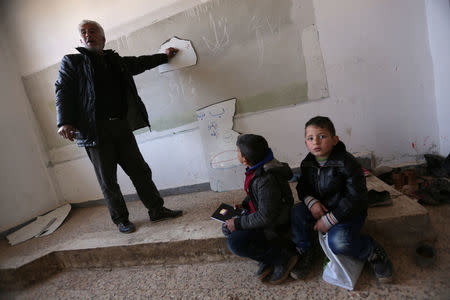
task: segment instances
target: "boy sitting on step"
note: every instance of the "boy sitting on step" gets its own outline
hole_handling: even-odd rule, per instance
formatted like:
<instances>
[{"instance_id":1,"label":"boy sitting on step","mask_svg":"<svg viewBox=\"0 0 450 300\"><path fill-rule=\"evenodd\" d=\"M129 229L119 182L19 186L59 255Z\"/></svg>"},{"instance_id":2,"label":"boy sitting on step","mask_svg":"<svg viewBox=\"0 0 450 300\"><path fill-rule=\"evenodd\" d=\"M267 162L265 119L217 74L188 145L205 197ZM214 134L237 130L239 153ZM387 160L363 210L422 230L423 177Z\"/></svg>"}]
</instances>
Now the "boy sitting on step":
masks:
<instances>
[{"instance_id":1,"label":"boy sitting on step","mask_svg":"<svg viewBox=\"0 0 450 300\"><path fill-rule=\"evenodd\" d=\"M297 187L300 203L294 206L292 214L292 231L293 239L299 254L299 260L291 273L291 277L297 279L305 277L310 269L313 253L311 249L311 242L315 235L312 229L328 234L328 246L335 254L353 257L362 261L368 261L371 265L379 282L391 282L393 269L392 264L383 248L369 236L361 235L360 231L366 219L368 202L367 195L366 181L361 167L354 157L347 151L345 146L336 135L334 125L328 117L317 116L308 121L305 125L305 145L310 152L301 163L301 172Z\"/></svg>"},{"instance_id":2,"label":"boy sitting on step","mask_svg":"<svg viewBox=\"0 0 450 300\"><path fill-rule=\"evenodd\" d=\"M238 160L247 167L244 188L247 195L240 206L248 210L248 214L233 219L227 220L223 227L223 231L226 236L229 249L238 256L250 258L259 262L259 267L255 275L263 281L267 276L270 284L281 284L289 275L291 270L297 262L297 257L293 243L285 235L289 231L290 213L293 203L293 196L288 181L293 175L289 165L276 160L267 142L261 135L246 134L238 137L237 142Z\"/></svg>"}]
</instances>

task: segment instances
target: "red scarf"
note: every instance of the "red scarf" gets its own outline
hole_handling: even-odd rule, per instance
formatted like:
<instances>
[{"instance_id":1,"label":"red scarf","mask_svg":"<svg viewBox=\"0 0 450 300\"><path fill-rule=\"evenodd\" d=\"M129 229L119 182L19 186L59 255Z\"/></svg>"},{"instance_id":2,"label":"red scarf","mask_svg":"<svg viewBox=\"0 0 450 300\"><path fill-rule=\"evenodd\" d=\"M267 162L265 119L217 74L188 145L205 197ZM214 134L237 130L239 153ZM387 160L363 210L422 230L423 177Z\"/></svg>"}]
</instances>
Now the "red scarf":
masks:
<instances>
[{"instance_id":1,"label":"red scarf","mask_svg":"<svg viewBox=\"0 0 450 300\"><path fill-rule=\"evenodd\" d=\"M255 173L256 169L252 170L245 173L246 177L245 179L244 186L245 191L250 198L249 204L250 208L250 213L254 213L256 211L252 202L249 192L249 188L250 182L253 177Z\"/></svg>"}]
</instances>

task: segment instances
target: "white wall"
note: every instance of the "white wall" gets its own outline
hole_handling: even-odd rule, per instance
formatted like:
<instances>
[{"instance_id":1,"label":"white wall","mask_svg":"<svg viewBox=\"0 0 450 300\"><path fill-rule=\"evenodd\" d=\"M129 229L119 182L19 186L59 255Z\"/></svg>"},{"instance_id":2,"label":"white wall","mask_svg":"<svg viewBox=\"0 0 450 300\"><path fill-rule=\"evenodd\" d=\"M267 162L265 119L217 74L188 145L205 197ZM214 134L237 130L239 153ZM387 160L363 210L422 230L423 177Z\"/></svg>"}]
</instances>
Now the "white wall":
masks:
<instances>
[{"instance_id":1,"label":"white wall","mask_svg":"<svg viewBox=\"0 0 450 300\"><path fill-rule=\"evenodd\" d=\"M438 118L440 142L440 151L441 155L446 156L450 153L450 88L449 80L450 76L450 1L446 0L427 0L426 2L428 25L430 47L433 64L434 72L435 89L437 114Z\"/></svg>"},{"instance_id":2,"label":"white wall","mask_svg":"<svg viewBox=\"0 0 450 300\"><path fill-rule=\"evenodd\" d=\"M245 116L238 116L235 121L235 129L242 132L252 132L262 134L266 137L278 157L296 167L306 153L303 141L303 125L309 118L318 114L330 116L335 123L339 135L351 151L374 151L379 165L420 160L420 154L439 150L440 144L432 66L426 17L425 0L342 0L338 1L314 0L316 18L329 86L330 98L322 100ZM20 63L20 74L27 75L56 62L73 47L78 45L75 28L79 21L84 18L96 19L104 25L108 37L113 38L119 35L204 1L197 0L135 1L96 1L96 5L87 1L27 0L11 2L8 17L7 33ZM154 179L159 189L192 184L208 181L198 130L195 124L191 124L188 131L153 133L139 139L141 150L154 171ZM57 164L54 168L64 200L75 202L95 199L101 197L92 168L86 158L82 158ZM135 192L128 178L121 173L118 180L125 194ZM35 2L44 3L45 9L37 9Z\"/></svg>"},{"instance_id":3,"label":"white wall","mask_svg":"<svg viewBox=\"0 0 450 300\"><path fill-rule=\"evenodd\" d=\"M38 136L38 130L35 126L34 116L30 108L21 79L19 75L6 40L0 38L0 139L1 143L0 154L0 232L29 220L36 216L54 208L60 204L57 197L55 188L45 161L45 152L42 152L42 144ZM4 33L4 27L0 23L0 31Z\"/></svg>"},{"instance_id":4,"label":"white wall","mask_svg":"<svg viewBox=\"0 0 450 300\"><path fill-rule=\"evenodd\" d=\"M3 0L0 4L0 15L3 11L3 18L7 27L7 31L14 48L20 75L28 75L59 62L65 54L74 53L74 47L79 45L79 34L76 26L84 19L90 19L98 21L104 28L108 39L112 40L126 33L135 30L148 23L174 14L208 0L98 0L94 1L82 0L21 0L17 1L11 0Z\"/></svg>"}]
</instances>

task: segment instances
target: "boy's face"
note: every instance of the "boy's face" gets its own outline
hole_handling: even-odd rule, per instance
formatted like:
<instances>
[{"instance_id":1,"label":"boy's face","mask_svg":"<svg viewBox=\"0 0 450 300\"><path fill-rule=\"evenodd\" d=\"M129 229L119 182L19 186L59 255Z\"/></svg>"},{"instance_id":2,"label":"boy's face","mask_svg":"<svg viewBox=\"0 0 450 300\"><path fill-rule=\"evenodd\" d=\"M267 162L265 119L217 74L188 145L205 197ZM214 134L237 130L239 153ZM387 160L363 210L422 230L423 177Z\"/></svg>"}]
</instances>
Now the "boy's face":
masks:
<instances>
[{"instance_id":1,"label":"boy's face","mask_svg":"<svg viewBox=\"0 0 450 300\"><path fill-rule=\"evenodd\" d=\"M250 165L246 158L242 156L242 154L239 148L240 147L237 147L238 157L239 162L245 166L250 167Z\"/></svg>"},{"instance_id":2,"label":"boy's face","mask_svg":"<svg viewBox=\"0 0 450 300\"><path fill-rule=\"evenodd\" d=\"M330 132L327 129L318 127L312 125L305 128L305 142L306 146L311 153L318 158L321 159L327 158L330 154L334 146L338 143L339 139L337 136L331 136Z\"/></svg>"}]
</instances>

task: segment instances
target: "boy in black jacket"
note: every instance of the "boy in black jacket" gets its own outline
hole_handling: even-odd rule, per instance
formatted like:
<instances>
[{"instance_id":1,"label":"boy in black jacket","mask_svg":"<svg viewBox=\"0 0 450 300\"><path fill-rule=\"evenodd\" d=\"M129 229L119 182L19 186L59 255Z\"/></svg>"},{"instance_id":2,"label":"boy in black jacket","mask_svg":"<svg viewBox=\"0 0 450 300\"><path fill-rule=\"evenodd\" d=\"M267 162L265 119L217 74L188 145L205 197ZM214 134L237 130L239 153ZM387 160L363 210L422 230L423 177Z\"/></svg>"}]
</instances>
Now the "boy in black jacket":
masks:
<instances>
[{"instance_id":1,"label":"boy in black jacket","mask_svg":"<svg viewBox=\"0 0 450 300\"><path fill-rule=\"evenodd\" d=\"M367 214L367 190L365 178L361 167L354 157L346 150L345 146L336 135L334 125L328 117L317 116L308 121L305 125L305 144L310 152L301 163L301 172L297 187L300 203L293 208L292 225L293 240L300 255L299 261L291 273L291 277L296 279L305 277L310 268L312 257L311 243L313 236L312 228L323 233L328 232L328 241L330 249L336 254L350 256L363 261L367 260L371 265L379 282L389 282L392 278L392 264L383 248L369 236L360 235L360 231L365 221Z\"/></svg>"},{"instance_id":2,"label":"boy in black jacket","mask_svg":"<svg viewBox=\"0 0 450 300\"><path fill-rule=\"evenodd\" d=\"M247 167L244 187L247 195L241 205L250 213L237 218L227 220L223 227L224 234L226 235L229 248L236 255L250 258L259 262L259 266L256 276L262 280L270 274L269 282L273 284L280 284L288 277L298 258L293 244L285 235L289 232L290 214L293 203L293 196L288 181L293 175L289 166L274 159L273 154L266 141L261 135L246 134L238 137L237 143L238 157L239 161Z\"/></svg>"}]
</instances>

